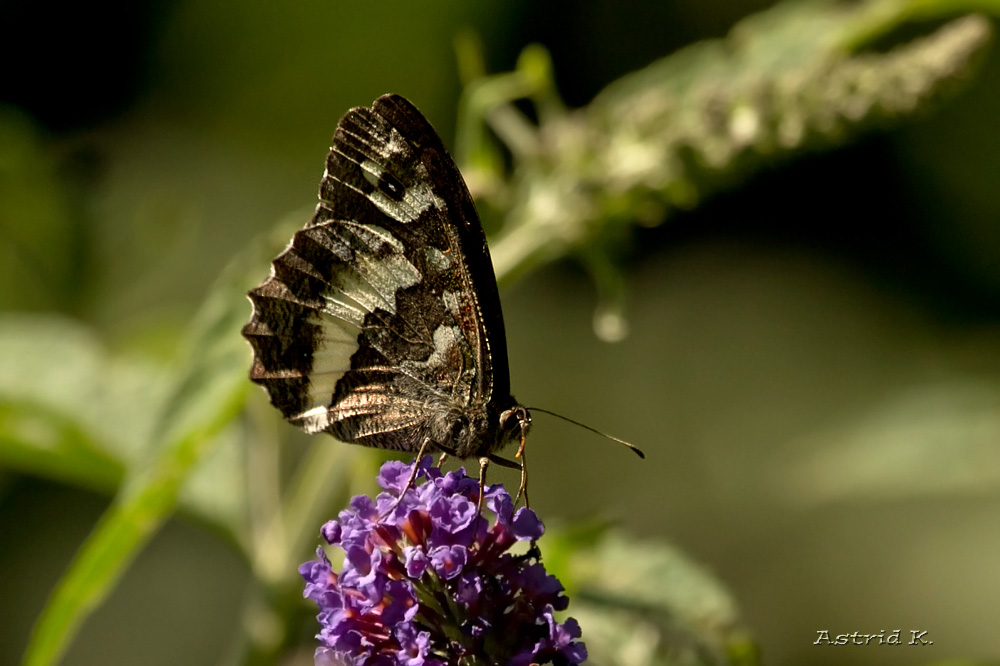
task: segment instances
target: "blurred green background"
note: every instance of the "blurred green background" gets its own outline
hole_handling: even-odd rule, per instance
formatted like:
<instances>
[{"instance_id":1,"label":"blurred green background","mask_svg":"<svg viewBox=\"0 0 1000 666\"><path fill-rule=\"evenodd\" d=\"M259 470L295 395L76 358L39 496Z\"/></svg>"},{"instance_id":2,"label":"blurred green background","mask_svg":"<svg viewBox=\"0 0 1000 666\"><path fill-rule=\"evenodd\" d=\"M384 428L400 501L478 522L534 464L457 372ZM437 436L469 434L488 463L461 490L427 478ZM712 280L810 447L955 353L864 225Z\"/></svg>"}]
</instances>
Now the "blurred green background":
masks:
<instances>
[{"instance_id":1,"label":"blurred green background","mask_svg":"<svg viewBox=\"0 0 1000 666\"><path fill-rule=\"evenodd\" d=\"M636 537L665 537L713 571L733 592L768 664L914 664L957 658L1000 660L1000 446L1000 57L994 50L964 93L896 128L866 135L852 145L762 170L743 183L656 227L637 229L620 265L627 285L628 338L610 345L593 334L595 289L586 271L566 260L529 273L502 292L515 394L520 401L559 412L636 443L647 452L644 462L579 429L539 414L530 439L532 507L549 523L612 519ZM267 274L267 260L310 215L330 136L341 114L388 91L410 97L451 146L461 86L453 43L461 29L480 35L490 71L510 71L523 47L536 41L551 51L558 90L569 106L581 106L617 78L694 41L725 35L734 22L773 3L758 1L597 2L304 2L260 4L170 0L93 4L0 2L0 47L6 67L0 82L0 305L5 313L69 316L107 355L166 370L184 362L177 350L185 327L226 265L255 243L267 246L247 288ZM64 664L221 664L252 594L246 559L206 523L181 516L157 535L82 629ZM0 475L0 664L16 664L46 599L113 496L113 482L62 483L13 464ZM872 633L926 628L933 647L813 647L818 631ZM281 430L261 391L251 392L252 423ZM81 410L94 397L65 389ZM313 651L307 626L302 655ZM304 438L281 431L298 448Z\"/></svg>"}]
</instances>

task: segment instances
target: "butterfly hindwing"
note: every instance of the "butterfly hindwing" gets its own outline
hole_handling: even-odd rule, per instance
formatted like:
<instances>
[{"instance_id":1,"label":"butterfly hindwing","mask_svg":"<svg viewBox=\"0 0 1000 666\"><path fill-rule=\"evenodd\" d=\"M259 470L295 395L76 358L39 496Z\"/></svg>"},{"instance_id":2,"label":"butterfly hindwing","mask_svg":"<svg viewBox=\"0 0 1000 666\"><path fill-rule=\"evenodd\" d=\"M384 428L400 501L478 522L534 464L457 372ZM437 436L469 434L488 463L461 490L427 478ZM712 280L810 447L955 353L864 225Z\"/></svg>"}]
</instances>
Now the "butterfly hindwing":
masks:
<instances>
[{"instance_id":1,"label":"butterfly hindwing","mask_svg":"<svg viewBox=\"0 0 1000 666\"><path fill-rule=\"evenodd\" d=\"M498 414L511 406L504 330L498 294L484 234L463 179L431 126L407 100L388 94L368 108L352 109L338 124L320 189L320 202L312 220L274 261L270 278L249 293L255 312L243 332L255 350L251 378L264 386L287 419L309 432L327 431L343 441L415 452L424 441L460 455L485 454L507 442L499 435Z\"/></svg>"}]
</instances>

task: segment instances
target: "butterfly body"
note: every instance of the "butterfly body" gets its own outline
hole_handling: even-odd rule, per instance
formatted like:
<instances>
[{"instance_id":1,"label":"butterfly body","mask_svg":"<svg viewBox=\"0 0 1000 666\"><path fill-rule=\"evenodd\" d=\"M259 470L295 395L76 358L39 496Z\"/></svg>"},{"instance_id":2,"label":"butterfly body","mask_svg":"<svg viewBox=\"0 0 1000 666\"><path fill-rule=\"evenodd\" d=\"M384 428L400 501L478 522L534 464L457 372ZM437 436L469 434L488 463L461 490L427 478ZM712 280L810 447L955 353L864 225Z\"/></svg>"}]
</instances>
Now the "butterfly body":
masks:
<instances>
[{"instance_id":1,"label":"butterfly body","mask_svg":"<svg viewBox=\"0 0 1000 666\"><path fill-rule=\"evenodd\" d=\"M467 187L437 134L416 108L401 96L385 95L368 108L351 109L338 124L320 187L320 201L312 219L273 262L271 276L248 293L255 312L243 330L254 351L250 379L266 388L272 402L290 422L309 432L326 432L345 442L413 453L436 450L462 458L475 457L494 459L497 451L525 434L531 418L511 395L505 333L497 287L485 236Z\"/></svg>"}]
</instances>

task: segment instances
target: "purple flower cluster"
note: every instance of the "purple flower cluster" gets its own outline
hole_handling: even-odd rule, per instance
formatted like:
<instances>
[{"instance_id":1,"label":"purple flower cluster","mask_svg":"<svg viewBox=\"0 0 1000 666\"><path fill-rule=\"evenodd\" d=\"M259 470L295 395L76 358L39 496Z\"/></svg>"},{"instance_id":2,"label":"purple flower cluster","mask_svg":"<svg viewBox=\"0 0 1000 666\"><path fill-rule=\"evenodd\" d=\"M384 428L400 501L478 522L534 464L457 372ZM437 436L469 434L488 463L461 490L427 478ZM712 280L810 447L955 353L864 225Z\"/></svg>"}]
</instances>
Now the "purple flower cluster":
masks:
<instances>
[{"instance_id":1,"label":"purple flower cluster","mask_svg":"<svg viewBox=\"0 0 1000 666\"><path fill-rule=\"evenodd\" d=\"M534 545L523 555L507 552L518 541L535 541L545 529L533 511L522 507L515 514L511 497L500 484L486 487L483 501L495 517L492 525L479 510L479 482L467 476L464 469L444 474L427 459L413 462L422 481L406 491L393 509L414 467L394 460L383 465L377 480L384 491L374 500L366 496L354 497L349 508L321 528L325 541L344 550L343 570L335 572L323 548L317 549L318 559L301 565L300 572L306 581L305 595L318 603L321 628L315 662L319 666L455 666L524 666L549 663L563 665L583 663L587 654L575 619L558 624L553 613L568 606L560 581L546 573Z\"/></svg>"}]
</instances>

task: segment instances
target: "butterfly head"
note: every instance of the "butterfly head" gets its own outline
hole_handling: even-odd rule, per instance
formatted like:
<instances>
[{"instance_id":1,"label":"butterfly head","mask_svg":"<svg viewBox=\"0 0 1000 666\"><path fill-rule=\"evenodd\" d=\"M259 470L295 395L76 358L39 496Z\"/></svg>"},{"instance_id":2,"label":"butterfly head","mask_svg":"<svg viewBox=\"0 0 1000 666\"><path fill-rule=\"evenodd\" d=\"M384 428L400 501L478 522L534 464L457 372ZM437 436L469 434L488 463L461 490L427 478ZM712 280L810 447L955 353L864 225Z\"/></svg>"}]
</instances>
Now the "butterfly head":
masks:
<instances>
[{"instance_id":1,"label":"butterfly head","mask_svg":"<svg viewBox=\"0 0 1000 666\"><path fill-rule=\"evenodd\" d=\"M499 417L500 447L505 446L508 442L519 439L519 448L515 457L519 458L522 456L527 434L531 424L531 417L529 411L522 405L517 404L501 412Z\"/></svg>"},{"instance_id":2,"label":"butterfly head","mask_svg":"<svg viewBox=\"0 0 1000 666\"><path fill-rule=\"evenodd\" d=\"M486 409L473 412L452 413L450 420L451 431L449 439L449 447L458 458L480 457L489 455L499 451L514 441L520 441L521 448L531 423L530 414L526 408L517 404L511 397L509 406L499 407L491 405Z\"/></svg>"}]
</instances>

